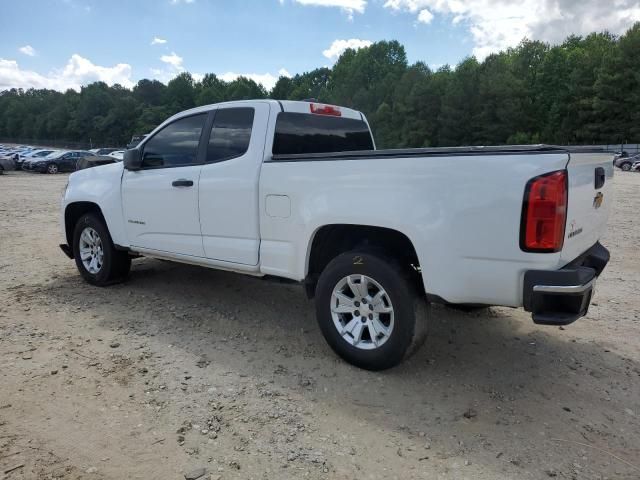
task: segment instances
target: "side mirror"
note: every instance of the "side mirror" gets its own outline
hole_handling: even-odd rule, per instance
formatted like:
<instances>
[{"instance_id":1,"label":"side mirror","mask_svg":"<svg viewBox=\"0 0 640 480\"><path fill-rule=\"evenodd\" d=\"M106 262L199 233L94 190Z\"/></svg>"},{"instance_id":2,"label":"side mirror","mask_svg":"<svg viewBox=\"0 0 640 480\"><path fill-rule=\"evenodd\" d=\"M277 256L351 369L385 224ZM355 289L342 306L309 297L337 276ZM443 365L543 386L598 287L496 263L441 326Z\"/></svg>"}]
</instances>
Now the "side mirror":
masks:
<instances>
[{"instance_id":1,"label":"side mirror","mask_svg":"<svg viewBox=\"0 0 640 480\"><path fill-rule=\"evenodd\" d=\"M135 149L126 150L124 153L123 160L124 168L128 170L133 171L140 170L142 165L142 154L140 150L133 148Z\"/></svg>"}]
</instances>

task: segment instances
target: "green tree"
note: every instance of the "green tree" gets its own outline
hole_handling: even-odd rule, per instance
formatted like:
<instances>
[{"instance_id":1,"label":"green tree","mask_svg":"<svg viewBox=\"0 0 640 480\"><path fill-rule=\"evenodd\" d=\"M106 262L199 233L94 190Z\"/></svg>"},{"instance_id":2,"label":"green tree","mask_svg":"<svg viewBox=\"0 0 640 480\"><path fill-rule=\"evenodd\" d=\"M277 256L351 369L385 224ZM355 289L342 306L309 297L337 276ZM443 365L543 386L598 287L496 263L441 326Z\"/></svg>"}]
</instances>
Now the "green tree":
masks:
<instances>
[{"instance_id":1,"label":"green tree","mask_svg":"<svg viewBox=\"0 0 640 480\"><path fill-rule=\"evenodd\" d=\"M192 75L186 72L183 72L171 80L167 86L165 98L165 102L170 108L172 112L176 113L183 110L191 108L195 106L195 94L194 81Z\"/></svg>"}]
</instances>

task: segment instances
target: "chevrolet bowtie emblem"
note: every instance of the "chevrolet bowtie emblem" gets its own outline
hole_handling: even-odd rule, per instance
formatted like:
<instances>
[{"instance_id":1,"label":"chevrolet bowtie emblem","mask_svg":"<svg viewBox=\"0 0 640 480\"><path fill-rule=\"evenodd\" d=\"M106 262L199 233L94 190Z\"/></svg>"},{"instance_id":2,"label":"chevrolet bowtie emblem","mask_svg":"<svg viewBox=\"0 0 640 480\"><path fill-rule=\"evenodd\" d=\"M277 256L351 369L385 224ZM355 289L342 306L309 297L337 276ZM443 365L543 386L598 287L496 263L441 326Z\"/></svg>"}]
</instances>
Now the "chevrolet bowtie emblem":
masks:
<instances>
[{"instance_id":1,"label":"chevrolet bowtie emblem","mask_svg":"<svg viewBox=\"0 0 640 480\"><path fill-rule=\"evenodd\" d=\"M602 192L598 192L593 201L593 207L596 209L600 208L603 202L604 196Z\"/></svg>"}]
</instances>

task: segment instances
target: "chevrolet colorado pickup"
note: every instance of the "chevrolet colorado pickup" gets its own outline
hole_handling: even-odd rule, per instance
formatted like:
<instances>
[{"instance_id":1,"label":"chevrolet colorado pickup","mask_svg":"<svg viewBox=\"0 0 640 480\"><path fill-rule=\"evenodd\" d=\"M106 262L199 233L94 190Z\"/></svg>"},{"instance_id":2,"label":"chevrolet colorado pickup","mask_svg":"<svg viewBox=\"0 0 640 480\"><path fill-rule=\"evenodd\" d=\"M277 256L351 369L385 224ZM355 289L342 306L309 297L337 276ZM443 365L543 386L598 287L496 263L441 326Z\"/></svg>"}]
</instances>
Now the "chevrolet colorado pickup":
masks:
<instances>
[{"instance_id":1,"label":"chevrolet colorado pickup","mask_svg":"<svg viewBox=\"0 0 640 480\"><path fill-rule=\"evenodd\" d=\"M359 367L376 370L396 366L414 346L421 321L418 309L425 301L474 307L491 305L525 307L536 324L567 325L587 313L596 279L608 262L609 253L598 241L605 227L611 202L613 167L610 155L597 150L575 150L550 146L469 147L377 150L365 116L353 109L308 102L257 100L210 105L179 113L159 126L134 149L127 151L123 162L75 172L70 177L62 201L61 223L66 241L61 247L89 283L103 287L128 277L132 257L145 256L260 276L275 276L301 282L310 298L315 298L316 314L322 333L337 354Z\"/></svg>"}]
</instances>

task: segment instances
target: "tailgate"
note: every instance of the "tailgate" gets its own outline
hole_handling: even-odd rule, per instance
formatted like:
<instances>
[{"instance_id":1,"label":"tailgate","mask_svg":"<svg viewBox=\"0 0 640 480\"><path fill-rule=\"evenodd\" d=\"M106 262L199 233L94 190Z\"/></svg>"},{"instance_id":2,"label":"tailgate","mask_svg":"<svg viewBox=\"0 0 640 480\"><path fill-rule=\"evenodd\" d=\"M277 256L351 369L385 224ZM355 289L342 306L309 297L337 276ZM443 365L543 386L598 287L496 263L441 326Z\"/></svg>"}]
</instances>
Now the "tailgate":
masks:
<instances>
[{"instance_id":1,"label":"tailgate","mask_svg":"<svg viewBox=\"0 0 640 480\"><path fill-rule=\"evenodd\" d=\"M562 263L568 263L586 251L598 241L604 232L612 202L613 184L613 172L612 155L606 152L598 153L575 153L571 152L567 168L569 181L567 219L564 244L561 256Z\"/></svg>"}]
</instances>

